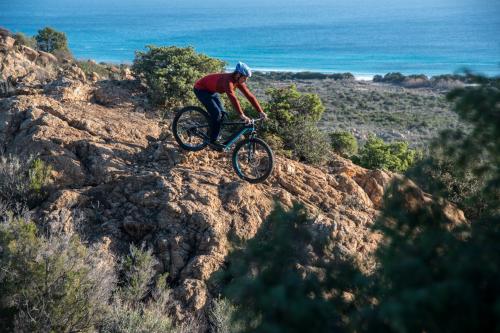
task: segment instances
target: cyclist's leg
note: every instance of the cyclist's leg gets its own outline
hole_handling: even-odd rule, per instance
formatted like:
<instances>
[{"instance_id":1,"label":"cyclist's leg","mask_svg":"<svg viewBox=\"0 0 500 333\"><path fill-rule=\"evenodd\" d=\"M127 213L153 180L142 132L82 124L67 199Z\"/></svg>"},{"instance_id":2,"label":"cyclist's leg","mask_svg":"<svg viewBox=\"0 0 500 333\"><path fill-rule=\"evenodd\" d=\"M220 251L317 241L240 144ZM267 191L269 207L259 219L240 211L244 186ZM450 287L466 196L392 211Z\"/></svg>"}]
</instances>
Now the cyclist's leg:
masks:
<instances>
[{"instance_id":1,"label":"cyclist's leg","mask_svg":"<svg viewBox=\"0 0 500 333\"><path fill-rule=\"evenodd\" d=\"M220 123L223 111L220 108L221 103L219 99L217 94L214 94L207 91L202 90L194 89L195 94L200 101L205 107L210 115L211 121L210 125L211 129L211 136L210 141L215 142L219 136L220 130Z\"/></svg>"},{"instance_id":2,"label":"cyclist's leg","mask_svg":"<svg viewBox=\"0 0 500 333\"><path fill-rule=\"evenodd\" d=\"M223 104L220 98L219 94L216 93L215 96L215 102L216 102L218 106L220 111L221 111L221 119L220 117L219 122L221 122L223 117L227 116L227 112L226 112Z\"/></svg>"}]
</instances>

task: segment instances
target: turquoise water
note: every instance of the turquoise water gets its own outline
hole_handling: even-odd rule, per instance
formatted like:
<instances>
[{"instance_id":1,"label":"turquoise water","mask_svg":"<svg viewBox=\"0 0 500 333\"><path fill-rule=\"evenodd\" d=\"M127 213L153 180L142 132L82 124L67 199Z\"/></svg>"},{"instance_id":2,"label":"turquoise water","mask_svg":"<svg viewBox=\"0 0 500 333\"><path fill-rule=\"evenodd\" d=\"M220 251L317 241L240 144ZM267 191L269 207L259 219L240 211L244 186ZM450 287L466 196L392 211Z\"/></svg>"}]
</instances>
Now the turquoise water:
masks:
<instances>
[{"instance_id":1,"label":"turquoise water","mask_svg":"<svg viewBox=\"0 0 500 333\"><path fill-rule=\"evenodd\" d=\"M135 50L143 50L147 44L162 45L194 46L197 51L226 60L230 67L240 60L248 63L251 67L266 70L305 70L325 72L350 72L363 76L398 71L406 74L423 73L430 75L454 72L466 68L490 75L500 75L500 0L408 0L404 1L386 0L315 0L235 1L217 0L200 4L196 1L118 0L0 0L0 26L32 35L45 26L51 26L66 33L74 55L79 58L115 62L133 62Z\"/></svg>"}]
</instances>

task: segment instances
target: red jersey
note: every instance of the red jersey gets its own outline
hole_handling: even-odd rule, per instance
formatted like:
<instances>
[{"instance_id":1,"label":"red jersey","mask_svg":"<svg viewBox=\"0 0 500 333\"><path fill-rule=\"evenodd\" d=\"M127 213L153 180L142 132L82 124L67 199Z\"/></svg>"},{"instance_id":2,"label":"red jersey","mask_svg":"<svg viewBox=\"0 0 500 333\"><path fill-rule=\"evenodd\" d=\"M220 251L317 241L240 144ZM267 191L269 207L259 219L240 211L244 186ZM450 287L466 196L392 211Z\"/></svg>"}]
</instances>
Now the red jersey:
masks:
<instances>
[{"instance_id":1,"label":"red jersey","mask_svg":"<svg viewBox=\"0 0 500 333\"><path fill-rule=\"evenodd\" d=\"M263 113L263 111L255 96L251 93L245 83L239 84L233 81L232 77L233 73L220 73L218 74L210 74L200 79L195 83L194 88L211 92L212 93L226 93L228 96L233 106L239 114L243 114L240 104L235 94L235 89L238 88L245 96L256 110Z\"/></svg>"}]
</instances>

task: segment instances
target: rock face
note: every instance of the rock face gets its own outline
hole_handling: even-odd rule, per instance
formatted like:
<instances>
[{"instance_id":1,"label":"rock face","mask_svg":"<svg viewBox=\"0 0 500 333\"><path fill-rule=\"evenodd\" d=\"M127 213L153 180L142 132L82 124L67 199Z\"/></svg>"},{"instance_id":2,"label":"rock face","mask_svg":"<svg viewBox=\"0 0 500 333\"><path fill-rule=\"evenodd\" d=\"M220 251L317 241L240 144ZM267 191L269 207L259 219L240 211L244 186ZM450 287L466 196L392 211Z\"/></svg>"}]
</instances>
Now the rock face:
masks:
<instances>
[{"instance_id":1,"label":"rock face","mask_svg":"<svg viewBox=\"0 0 500 333\"><path fill-rule=\"evenodd\" d=\"M53 167L53 192L38 213L48 223L61 223L66 228L72 228L72 216L76 210L84 216L86 223L83 227L87 239L97 241L105 239L110 251L125 252L130 242L145 243L153 249L160 262L158 271L167 272L177 303L172 310L179 320L190 314L203 313L211 301L210 291L206 283L210 276L221 267L229 250L231 237L246 239L253 237L276 202L288 208L296 201L303 203L314 218L314 224L318 232L335 238L338 253L357 257L363 269L371 270L371 256L381 237L370 229L379 212L384 191L393 176L381 170L369 171L337 156L328 167L317 168L279 157L273 175L263 184L253 185L238 179L230 166L230 155L206 150L196 153L182 152L173 139L168 126L163 126L151 115L136 110L144 110L140 98L132 98L137 92L133 83L87 82L84 73L71 66L61 73L51 57L25 47L11 51L17 46L10 46L11 50L0 54L1 79L15 81L17 86L35 84L41 87L31 94L6 94L12 96L0 99L0 152L21 155L37 154ZM450 216L465 220L454 207L450 207ZM423 204L429 199L422 194L415 201ZM0 34L5 48L12 44ZM38 77L43 74L45 82Z\"/></svg>"},{"instance_id":2,"label":"rock face","mask_svg":"<svg viewBox=\"0 0 500 333\"><path fill-rule=\"evenodd\" d=\"M38 51L26 46L15 44L15 40L6 33L0 34L0 97L6 97L14 95L31 95L45 93L53 96L58 99L75 100L73 99L88 100L91 96L94 88L86 85L87 78L83 71L73 63L60 63L54 55L43 51Z\"/></svg>"}]
</instances>

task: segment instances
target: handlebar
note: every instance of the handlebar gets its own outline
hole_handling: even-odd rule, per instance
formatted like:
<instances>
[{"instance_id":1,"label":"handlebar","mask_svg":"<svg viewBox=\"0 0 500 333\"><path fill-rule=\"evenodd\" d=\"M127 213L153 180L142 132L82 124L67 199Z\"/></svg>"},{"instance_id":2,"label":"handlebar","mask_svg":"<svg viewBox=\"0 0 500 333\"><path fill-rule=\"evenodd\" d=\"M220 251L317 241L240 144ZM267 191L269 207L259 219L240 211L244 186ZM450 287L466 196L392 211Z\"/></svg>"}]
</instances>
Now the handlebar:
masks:
<instances>
[{"instance_id":1,"label":"handlebar","mask_svg":"<svg viewBox=\"0 0 500 333\"><path fill-rule=\"evenodd\" d=\"M224 122L221 124L228 125L238 125L253 126L257 123L262 122L265 120L261 118L251 118L249 123L247 123L243 121L235 122Z\"/></svg>"}]
</instances>

